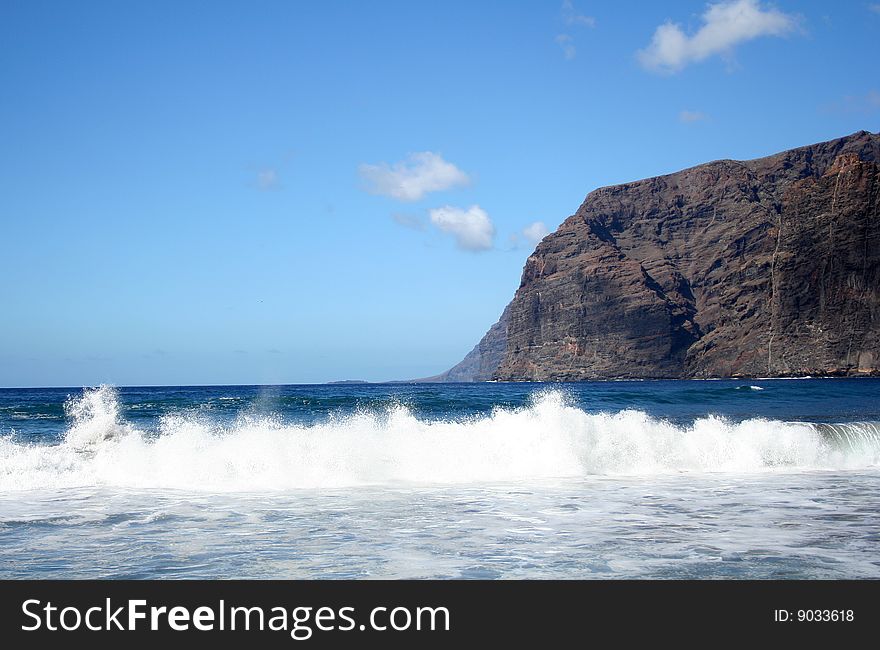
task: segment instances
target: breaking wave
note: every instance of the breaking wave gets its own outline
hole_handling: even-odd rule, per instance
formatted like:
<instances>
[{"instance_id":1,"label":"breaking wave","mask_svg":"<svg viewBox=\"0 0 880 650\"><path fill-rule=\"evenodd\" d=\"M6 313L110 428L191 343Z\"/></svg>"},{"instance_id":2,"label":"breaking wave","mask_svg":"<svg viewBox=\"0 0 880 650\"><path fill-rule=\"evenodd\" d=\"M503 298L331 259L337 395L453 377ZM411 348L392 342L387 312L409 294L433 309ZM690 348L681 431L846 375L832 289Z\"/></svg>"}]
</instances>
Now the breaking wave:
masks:
<instances>
[{"instance_id":1,"label":"breaking wave","mask_svg":"<svg viewBox=\"0 0 880 650\"><path fill-rule=\"evenodd\" d=\"M219 425L192 415L165 416L156 432L145 432L123 420L115 390L105 386L85 392L65 406L71 423L62 441L53 445L25 444L9 438L0 438L0 491L97 485L139 488L163 488L216 491L252 491L403 483L446 484L578 477L588 475L646 475L679 472L754 472L784 469L839 469L871 467L880 464L880 423L818 424L759 419L735 422L709 415L685 427L633 410L590 414L568 403L563 393L549 390L535 395L529 407L495 409L490 415L462 420L422 420L401 404L382 411L332 417L314 425L289 424L274 417L243 417L230 425Z\"/></svg>"}]
</instances>

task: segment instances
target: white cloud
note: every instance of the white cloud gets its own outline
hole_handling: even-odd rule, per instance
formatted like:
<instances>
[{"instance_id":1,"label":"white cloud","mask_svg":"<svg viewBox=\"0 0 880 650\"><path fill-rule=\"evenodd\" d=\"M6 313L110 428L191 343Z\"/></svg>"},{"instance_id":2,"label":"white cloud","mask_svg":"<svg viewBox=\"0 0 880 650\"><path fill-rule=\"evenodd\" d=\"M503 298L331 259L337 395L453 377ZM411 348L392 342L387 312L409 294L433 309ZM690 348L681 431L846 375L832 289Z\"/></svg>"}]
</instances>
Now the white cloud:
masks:
<instances>
[{"instance_id":1,"label":"white cloud","mask_svg":"<svg viewBox=\"0 0 880 650\"><path fill-rule=\"evenodd\" d=\"M564 34L560 34L555 39L555 41L562 49L566 60L571 60L575 58L576 54L576 48L570 35Z\"/></svg>"},{"instance_id":2,"label":"white cloud","mask_svg":"<svg viewBox=\"0 0 880 650\"><path fill-rule=\"evenodd\" d=\"M446 161L438 154L431 152L420 152L410 154L405 161L389 165L385 163L360 165L359 174L367 184L367 190L372 193L388 196L401 201L418 201L430 192L446 190L454 187L468 184L470 179L467 175L453 164Z\"/></svg>"},{"instance_id":3,"label":"white cloud","mask_svg":"<svg viewBox=\"0 0 880 650\"><path fill-rule=\"evenodd\" d=\"M868 5L868 9L873 12L879 14L880 14L880 3L873 3Z\"/></svg>"},{"instance_id":4,"label":"white cloud","mask_svg":"<svg viewBox=\"0 0 880 650\"><path fill-rule=\"evenodd\" d=\"M643 67L656 72L669 73L678 72L690 63L698 62L717 54L729 55L737 44L763 36L781 36L795 29L797 22L796 17L771 8L762 8L757 0L730 0L709 5L702 16L703 24L693 36L687 36L678 24L668 21L657 28L648 47L636 53Z\"/></svg>"},{"instance_id":5,"label":"white cloud","mask_svg":"<svg viewBox=\"0 0 880 650\"><path fill-rule=\"evenodd\" d=\"M522 233L527 240L532 244L535 245L541 241L550 231L544 222L540 221L536 221L523 229Z\"/></svg>"},{"instance_id":6,"label":"white cloud","mask_svg":"<svg viewBox=\"0 0 880 650\"><path fill-rule=\"evenodd\" d=\"M576 11L571 0L563 0L562 7L562 17L566 24L571 25L578 25L592 28L595 27L596 21L594 17L580 14Z\"/></svg>"},{"instance_id":7,"label":"white cloud","mask_svg":"<svg viewBox=\"0 0 880 650\"><path fill-rule=\"evenodd\" d=\"M692 123L705 120L707 119L707 115L700 111L681 110L679 114L679 121L683 123Z\"/></svg>"},{"instance_id":8,"label":"white cloud","mask_svg":"<svg viewBox=\"0 0 880 650\"><path fill-rule=\"evenodd\" d=\"M270 168L266 168L258 171L257 176L257 185L260 190L266 191L280 188L280 178L277 170Z\"/></svg>"},{"instance_id":9,"label":"white cloud","mask_svg":"<svg viewBox=\"0 0 880 650\"><path fill-rule=\"evenodd\" d=\"M431 223L440 230L453 236L459 248L470 251L480 251L492 249L495 232L495 227L487 213L477 205L473 205L466 210L450 206L446 206L428 211Z\"/></svg>"}]
</instances>

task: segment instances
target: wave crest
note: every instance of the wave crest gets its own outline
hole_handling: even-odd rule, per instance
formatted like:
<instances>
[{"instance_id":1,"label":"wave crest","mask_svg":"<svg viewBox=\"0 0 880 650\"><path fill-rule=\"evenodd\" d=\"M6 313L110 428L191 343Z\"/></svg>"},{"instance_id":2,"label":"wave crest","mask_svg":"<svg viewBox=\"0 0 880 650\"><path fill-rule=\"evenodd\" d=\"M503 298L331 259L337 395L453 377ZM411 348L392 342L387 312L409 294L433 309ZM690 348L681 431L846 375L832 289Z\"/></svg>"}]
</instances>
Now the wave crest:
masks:
<instances>
[{"instance_id":1,"label":"wave crest","mask_svg":"<svg viewBox=\"0 0 880 650\"><path fill-rule=\"evenodd\" d=\"M85 391L65 406L72 423L61 443L54 445L27 445L0 438L0 491L94 485L222 491L336 487L396 483L464 483L578 477L586 475L647 475L674 472L756 472L784 468L835 469L874 466L880 462L880 427L876 423L818 424L752 419L736 423L713 415L695 420L690 426L680 426L631 409L613 413L588 413L569 403L563 393L551 390L536 394L529 406L517 409L496 408L490 415L462 420L420 420L401 404L382 411L334 417L315 425L286 424L276 417L244 417L226 427L192 416L180 415L163 417L158 434L141 431L121 419L118 397L110 386Z\"/></svg>"}]
</instances>

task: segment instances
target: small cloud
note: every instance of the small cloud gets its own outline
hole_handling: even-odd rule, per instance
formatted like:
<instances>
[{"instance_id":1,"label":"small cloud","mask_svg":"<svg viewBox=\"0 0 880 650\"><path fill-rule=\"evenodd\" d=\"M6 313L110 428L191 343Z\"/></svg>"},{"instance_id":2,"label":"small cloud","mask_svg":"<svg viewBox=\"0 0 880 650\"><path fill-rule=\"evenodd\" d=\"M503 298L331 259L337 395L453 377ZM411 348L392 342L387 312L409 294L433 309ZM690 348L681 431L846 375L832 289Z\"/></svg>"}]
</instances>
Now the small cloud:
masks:
<instances>
[{"instance_id":1,"label":"small cloud","mask_svg":"<svg viewBox=\"0 0 880 650\"><path fill-rule=\"evenodd\" d=\"M280 179L277 170L272 168L266 168L258 170L257 174L257 186L260 190L265 191L275 190L280 188Z\"/></svg>"},{"instance_id":2,"label":"small cloud","mask_svg":"<svg viewBox=\"0 0 880 650\"><path fill-rule=\"evenodd\" d=\"M798 21L796 17L772 8L763 8L757 0L729 0L708 5L702 17L703 25L691 36L686 35L679 24L668 21L657 28L648 47L637 52L637 56L642 65L650 71L671 74L679 71L689 64L704 60L714 55L731 56L735 45L764 36L782 36L794 30Z\"/></svg>"},{"instance_id":3,"label":"small cloud","mask_svg":"<svg viewBox=\"0 0 880 650\"><path fill-rule=\"evenodd\" d=\"M431 223L440 230L453 236L458 247L464 250L475 252L492 249L495 232L495 227L487 213L477 205L473 205L466 210L450 206L446 206L428 211Z\"/></svg>"},{"instance_id":4,"label":"small cloud","mask_svg":"<svg viewBox=\"0 0 880 650\"><path fill-rule=\"evenodd\" d=\"M270 191L283 189L284 185L282 181L282 177L285 169L289 167L295 156L295 152L291 149L283 151L280 156L273 156L272 159L265 159L257 165L248 166L248 175L250 176L249 185L261 191Z\"/></svg>"},{"instance_id":5,"label":"small cloud","mask_svg":"<svg viewBox=\"0 0 880 650\"><path fill-rule=\"evenodd\" d=\"M541 241L544 237L550 233L550 231L543 221L536 221L523 229L522 234L532 245L535 245Z\"/></svg>"},{"instance_id":6,"label":"small cloud","mask_svg":"<svg viewBox=\"0 0 880 650\"><path fill-rule=\"evenodd\" d=\"M567 25L574 26L578 25L591 28L595 27L596 21L594 17L580 14L575 9L571 0L563 0L561 11L563 20Z\"/></svg>"},{"instance_id":7,"label":"small cloud","mask_svg":"<svg viewBox=\"0 0 880 650\"><path fill-rule=\"evenodd\" d=\"M872 3L868 5L868 7L869 11L874 12L872 13L880 14L880 3Z\"/></svg>"},{"instance_id":8,"label":"small cloud","mask_svg":"<svg viewBox=\"0 0 880 650\"><path fill-rule=\"evenodd\" d=\"M570 60L574 59L576 55L576 48L570 35L564 34L560 34L556 36L555 41L562 49L565 59Z\"/></svg>"},{"instance_id":9,"label":"small cloud","mask_svg":"<svg viewBox=\"0 0 880 650\"><path fill-rule=\"evenodd\" d=\"M822 109L822 112L829 113L857 114L865 114L872 113L880 109L880 91L873 89L862 95L850 95L843 97L840 101L825 105Z\"/></svg>"},{"instance_id":10,"label":"small cloud","mask_svg":"<svg viewBox=\"0 0 880 650\"><path fill-rule=\"evenodd\" d=\"M707 116L704 112L699 111L681 110L678 116L680 122L685 123L693 123L706 120Z\"/></svg>"},{"instance_id":11,"label":"small cloud","mask_svg":"<svg viewBox=\"0 0 880 650\"><path fill-rule=\"evenodd\" d=\"M393 213L390 218L396 223L407 228L420 231L424 231L426 228L426 224L419 216L406 213Z\"/></svg>"},{"instance_id":12,"label":"small cloud","mask_svg":"<svg viewBox=\"0 0 880 650\"><path fill-rule=\"evenodd\" d=\"M591 28L595 27L596 22L594 17L580 14L575 10L572 0L563 0L561 8L561 14L563 22L570 27L587 27ZM573 37L569 34L564 33L556 36L554 40L561 47L565 60L573 60L576 56L577 52Z\"/></svg>"},{"instance_id":13,"label":"small cloud","mask_svg":"<svg viewBox=\"0 0 880 650\"><path fill-rule=\"evenodd\" d=\"M373 164L360 164L358 173L366 183L368 192L407 202L419 200L430 192L441 191L468 184L470 180L467 174L453 164L446 161L438 154L431 152L411 153L406 160L389 165L387 163Z\"/></svg>"}]
</instances>

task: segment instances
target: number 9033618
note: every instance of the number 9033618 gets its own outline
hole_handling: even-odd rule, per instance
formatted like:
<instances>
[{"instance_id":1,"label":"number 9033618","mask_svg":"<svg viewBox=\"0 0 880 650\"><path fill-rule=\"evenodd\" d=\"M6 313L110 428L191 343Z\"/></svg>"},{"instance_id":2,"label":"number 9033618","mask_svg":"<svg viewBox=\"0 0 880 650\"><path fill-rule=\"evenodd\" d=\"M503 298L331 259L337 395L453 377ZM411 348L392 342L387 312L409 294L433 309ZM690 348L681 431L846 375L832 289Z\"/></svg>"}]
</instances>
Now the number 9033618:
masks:
<instances>
[{"instance_id":1,"label":"number 9033618","mask_svg":"<svg viewBox=\"0 0 880 650\"><path fill-rule=\"evenodd\" d=\"M786 610L774 610L774 622L850 622L854 621L854 610L848 609L814 609Z\"/></svg>"}]
</instances>

